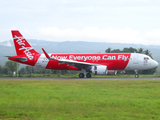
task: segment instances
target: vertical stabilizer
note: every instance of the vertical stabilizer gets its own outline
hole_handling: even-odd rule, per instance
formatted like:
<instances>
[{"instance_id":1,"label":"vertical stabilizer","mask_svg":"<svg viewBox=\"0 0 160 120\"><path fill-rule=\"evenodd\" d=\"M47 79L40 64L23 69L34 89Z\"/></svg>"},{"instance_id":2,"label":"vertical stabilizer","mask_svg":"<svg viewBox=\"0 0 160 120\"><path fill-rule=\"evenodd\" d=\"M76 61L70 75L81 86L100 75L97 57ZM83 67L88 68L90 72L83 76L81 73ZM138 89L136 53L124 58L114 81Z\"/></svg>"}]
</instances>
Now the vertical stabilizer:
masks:
<instances>
[{"instance_id":1,"label":"vertical stabilizer","mask_svg":"<svg viewBox=\"0 0 160 120\"><path fill-rule=\"evenodd\" d=\"M21 34L18 30L13 30L11 31L12 33L13 39L17 55L26 55L26 56L29 60L33 60L35 54L39 53L37 52L33 49L33 48Z\"/></svg>"}]
</instances>

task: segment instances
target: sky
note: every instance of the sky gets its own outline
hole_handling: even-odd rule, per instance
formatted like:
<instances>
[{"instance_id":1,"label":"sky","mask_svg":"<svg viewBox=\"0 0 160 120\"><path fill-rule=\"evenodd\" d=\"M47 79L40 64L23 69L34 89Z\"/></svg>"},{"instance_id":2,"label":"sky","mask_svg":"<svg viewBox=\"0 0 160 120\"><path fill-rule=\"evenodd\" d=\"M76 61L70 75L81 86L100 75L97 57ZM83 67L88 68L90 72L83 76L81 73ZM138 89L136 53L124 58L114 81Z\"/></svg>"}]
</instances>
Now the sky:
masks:
<instances>
[{"instance_id":1,"label":"sky","mask_svg":"<svg viewBox=\"0 0 160 120\"><path fill-rule=\"evenodd\" d=\"M121 43L125 43L149 45L160 45L160 0L0 0L0 42L13 39L12 38L10 30L19 30L26 39L33 39L55 41L79 41L98 42Z\"/></svg>"}]
</instances>

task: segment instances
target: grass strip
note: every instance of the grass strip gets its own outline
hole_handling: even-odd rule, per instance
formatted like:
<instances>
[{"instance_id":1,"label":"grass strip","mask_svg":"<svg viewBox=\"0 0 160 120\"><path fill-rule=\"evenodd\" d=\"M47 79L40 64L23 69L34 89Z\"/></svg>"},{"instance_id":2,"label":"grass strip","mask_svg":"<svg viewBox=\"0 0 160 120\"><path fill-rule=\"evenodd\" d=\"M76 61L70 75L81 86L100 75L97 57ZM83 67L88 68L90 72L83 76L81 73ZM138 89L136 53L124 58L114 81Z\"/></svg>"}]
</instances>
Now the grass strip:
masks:
<instances>
[{"instance_id":1,"label":"grass strip","mask_svg":"<svg viewBox=\"0 0 160 120\"><path fill-rule=\"evenodd\" d=\"M155 119L155 120L160 119L160 85L160 81L155 80L151 81L146 80L140 81L128 80L116 81L93 80L87 81L59 80L55 81L41 80L32 80L28 81L22 80L0 80L0 119L47 119L61 120L62 119L77 119L81 120L84 119L91 120L96 119L106 119L110 120L121 119L133 120L138 119L150 120Z\"/></svg>"}]
</instances>

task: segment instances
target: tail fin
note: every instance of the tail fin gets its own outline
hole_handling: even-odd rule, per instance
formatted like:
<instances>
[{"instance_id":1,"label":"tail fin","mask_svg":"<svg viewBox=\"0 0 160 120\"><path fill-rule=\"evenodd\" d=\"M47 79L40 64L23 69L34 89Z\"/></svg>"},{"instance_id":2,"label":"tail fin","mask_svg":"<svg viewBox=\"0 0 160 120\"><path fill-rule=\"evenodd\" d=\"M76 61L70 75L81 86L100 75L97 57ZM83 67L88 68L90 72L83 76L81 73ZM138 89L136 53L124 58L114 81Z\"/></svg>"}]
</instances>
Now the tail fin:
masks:
<instances>
[{"instance_id":1,"label":"tail fin","mask_svg":"<svg viewBox=\"0 0 160 120\"><path fill-rule=\"evenodd\" d=\"M17 55L26 55L31 61L33 59L34 55L38 53L39 52L36 52L33 48L21 34L18 30L14 30L10 31L12 32L13 39Z\"/></svg>"}]
</instances>

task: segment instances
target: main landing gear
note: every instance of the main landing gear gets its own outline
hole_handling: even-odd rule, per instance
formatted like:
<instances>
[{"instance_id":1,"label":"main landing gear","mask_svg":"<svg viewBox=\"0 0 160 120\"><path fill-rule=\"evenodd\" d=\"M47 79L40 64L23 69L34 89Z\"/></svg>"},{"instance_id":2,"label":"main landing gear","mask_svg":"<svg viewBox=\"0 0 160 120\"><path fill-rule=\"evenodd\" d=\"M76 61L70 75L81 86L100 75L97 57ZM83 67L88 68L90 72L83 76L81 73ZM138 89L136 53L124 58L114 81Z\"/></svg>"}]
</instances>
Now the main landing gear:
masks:
<instances>
[{"instance_id":1,"label":"main landing gear","mask_svg":"<svg viewBox=\"0 0 160 120\"><path fill-rule=\"evenodd\" d=\"M139 78L138 72L139 71L135 70L135 78Z\"/></svg>"},{"instance_id":2,"label":"main landing gear","mask_svg":"<svg viewBox=\"0 0 160 120\"><path fill-rule=\"evenodd\" d=\"M79 78L84 78L84 73L80 73L79 76ZM87 73L86 76L87 78L91 78L91 74L89 73Z\"/></svg>"},{"instance_id":3,"label":"main landing gear","mask_svg":"<svg viewBox=\"0 0 160 120\"><path fill-rule=\"evenodd\" d=\"M83 74L86 72L86 69L82 69L80 75L79 73L79 78L84 78L85 75ZM90 71L87 71L88 73L86 75L87 78L91 78L91 75Z\"/></svg>"}]
</instances>

